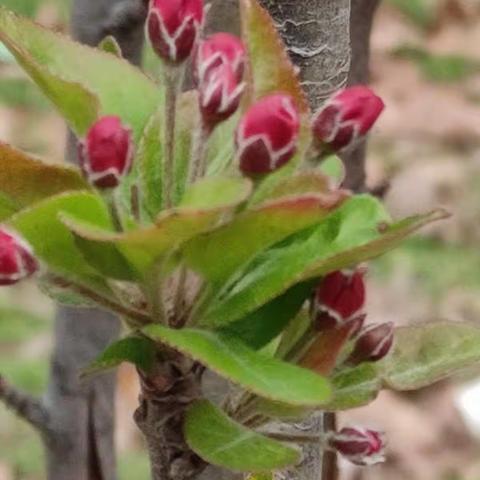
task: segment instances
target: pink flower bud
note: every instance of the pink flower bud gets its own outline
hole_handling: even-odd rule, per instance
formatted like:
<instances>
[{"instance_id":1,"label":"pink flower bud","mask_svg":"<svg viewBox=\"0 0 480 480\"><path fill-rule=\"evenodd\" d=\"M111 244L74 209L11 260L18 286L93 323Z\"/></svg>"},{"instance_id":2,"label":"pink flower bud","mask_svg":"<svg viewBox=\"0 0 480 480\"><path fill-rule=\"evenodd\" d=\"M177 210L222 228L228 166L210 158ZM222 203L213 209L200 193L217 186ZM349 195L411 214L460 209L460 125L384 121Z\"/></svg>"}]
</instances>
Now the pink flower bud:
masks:
<instances>
[{"instance_id":1,"label":"pink flower bud","mask_svg":"<svg viewBox=\"0 0 480 480\"><path fill-rule=\"evenodd\" d=\"M339 151L348 149L368 133L384 109L384 102L368 88L364 86L356 86L342 90L331 97L315 116L313 122L313 133L319 148L331 151Z\"/></svg>"},{"instance_id":2,"label":"pink flower bud","mask_svg":"<svg viewBox=\"0 0 480 480\"><path fill-rule=\"evenodd\" d=\"M344 428L338 432L332 434L328 441L329 448L336 451L352 463L361 466L368 466L383 462L385 460L384 453L385 444L383 434L377 431L356 427Z\"/></svg>"},{"instance_id":3,"label":"pink flower bud","mask_svg":"<svg viewBox=\"0 0 480 480\"><path fill-rule=\"evenodd\" d=\"M364 362L374 362L383 359L390 351L392 347L394 339L394 327L393 323L389 322L388 323L378 324L373 324L368 326L362 331L357 339L353 350L346 362L352 365L357 365Z\"/></svg>"},{"instance_id":4,"label":"pink flower bud","mask_svg":"<svg viewBox=\"0 0 480 480\"><path fill-rule=\"evenodd\" d=\"M79 154L80 152L80 165L87 179L94 185L99 188L112 188L117 186L120 182L122 177L131 170L133 155L133 144L131 132L129 129L122 125L120 118L113 116L106 116L101 118L90 128L84 141L80 143Z\"/></svg>"},{"instance_id":5,"label":"pink flower bud","mask_svg":"<svg viewBox=\"0 0 480 480\"><path fill-rule=\"evenodd\" d=\"M312 317L318 330L324 330L341 326L348 322L352 322L352 335L356 333L363 324L365 317L362 313L365 303L366 292L364 280L364 269L358 269L353 271L336 271L325 276L316 290L312 305Z\"/></svg>"},{"instance_id":6,"label":"pink flower bud","mask_svg":"<svg viewBox=\"0 0 480 480\"><path fill-rule=\"evenodd\" d=\"M300 126L300 121L298 112L292 97L284 94L275 94L263 98L250 107L244 115L239 124L236 134L236 142L241 171L248 175L265 174L277 169L287 163L295 155Z\"/></svg>"},{"instance_id":7,"label":"pink flower bud","mask_svg":"<svg viewBox=\"0 0 480 480\"><path fill-rule=\"evenodd\" d=\"M26 241L13 232L10 231L4 227L0 227L0 286L12 285L34 274L39 268L39 264L35 257L31 248Z\"/></svg>"},{"instance_id":8,"label":"pink flower bud","mask_svg":"<svg viewBox=\"0 0 480 480\"><path fill-rule=\"evenodd\" d=\"M204 81L208 74L223 64L229 64L238 82L242 80L245 64L246 51L243 42L236 36L225 33L218 33L209 37L200 43L195 60L195 75L198 85Z\"/></svg>"},{"instance_id":9,"label":"pink flower bud","mask_svg":"<svg viewBox=\"0 0 480 480\"><path fill-rule=\"evenodd\" d=\"M147 29L150 41L156 53L163 59L172 63L181 63L189 57L192 51L199 34L204 18L204 9L203 0L151 0L150 3L147 24Z\"/></svg>"},{"instance_id":10,"label":"pink flower bud","mask_svg":"<svg viewBox=\"0 0 480 480\"><path fill-rule=\"evenodd\" d=\"M227 119L238 109L244 88L244 83L238 83L235 75L229 64L222 64L208 74L200 84L199 91L200 108L205 124L213 128L218 123Z\"/></svg>"}]
</instances>

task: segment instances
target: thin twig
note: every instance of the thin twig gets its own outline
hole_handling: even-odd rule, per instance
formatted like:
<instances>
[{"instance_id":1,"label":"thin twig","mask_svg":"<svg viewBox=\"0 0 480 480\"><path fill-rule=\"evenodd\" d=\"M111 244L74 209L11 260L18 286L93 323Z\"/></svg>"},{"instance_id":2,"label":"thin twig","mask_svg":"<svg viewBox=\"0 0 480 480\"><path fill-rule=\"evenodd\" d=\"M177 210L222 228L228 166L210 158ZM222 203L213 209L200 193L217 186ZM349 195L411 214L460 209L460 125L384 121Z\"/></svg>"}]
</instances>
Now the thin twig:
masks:
<instances>
[{"instance_id":1,"label":"thin twig","mask_svg":"<svg viewBox=\"0 0 480 480\"><path fill-rule=\"evenodd\" d=\"M43 433L48 433L49 429L49 414L47 409L39 399L17 389L11 385L0 375L0 401L3 403L19 417Z\"/></svg>"},{"instance_id":2,"label":"thin twig","mask_svg":"<svg viewBox=\"0 0 480 480\"><path fill-rule=\"evenodd\" d=\"M328 449L324 451L323 457L322 468L322 473L321 480L339 480L339 472L337 459L337 455L336 451ZM323 428L326 437L329 432L336 431L337 429L337 416L335 412L325 412L323 415Z\"/></svg>"},{"instance_id":3,"label":"thin twig","mask_svg":"<svg viewBox=\"0 0 480 480\"><path fill-rule=\"evenodd\" d=\"M322 441L322 437L318 435L302 435L292 434L277 432L260 432L264 435L273 439L285 442L298 443L314 443L318 444Z\"/></svg>"},{"instance_id":4,"label":"thin twig","mask_svg":"<svg viewBox=\"0 0 480 480\"><path fill-rule=\"evenodd\" d=\"M62 288L68 289L85 297L92 301L96 304L106 309L118 314L122 317L126 318L131 327L141 327L151 323L151 318L144 313L134 309L130 309L122 305L107 297L105 297L94 291L82 285L77 284L56 275L51 274L46 277L48 281Z\"/></svg>"}]
</instances>

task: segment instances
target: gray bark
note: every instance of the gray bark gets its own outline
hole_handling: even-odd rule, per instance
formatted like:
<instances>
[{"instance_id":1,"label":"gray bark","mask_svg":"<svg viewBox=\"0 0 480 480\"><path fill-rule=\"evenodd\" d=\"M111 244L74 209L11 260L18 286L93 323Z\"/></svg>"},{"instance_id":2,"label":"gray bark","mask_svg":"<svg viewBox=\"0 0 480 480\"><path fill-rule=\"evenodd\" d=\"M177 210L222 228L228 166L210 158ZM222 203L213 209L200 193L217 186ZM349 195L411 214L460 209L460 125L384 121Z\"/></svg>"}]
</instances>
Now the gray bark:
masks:
<instances>
[{"instance_id":1,"label":"gray bark","mask_svg":"<svg viewBox=\"0 0 480 480\"><path fill-rule=\"evenodd\" d=\"M370 47L370 36L375 12L381 0L352 0L351 29L352 63L348 81L348 85L363 84L368 83L369 79ZM344 186L356 192L360 192L365 190L366 175L365 166L367 147L367 142L363 141L353 150L342 156L346 167L346 177Z\"/></svg>"},{"instance_id":2,"label":"gray bark","mask_svg":"<svg viewBox=\"0 0 480 480\"><path fill-rule=\"evenodd\" d=\"M350 0L310 0L306 1L292 0L260 0L272 16L280 32L294 63L299 67L303 86L308 95L312 110L316 110L329 95L346 85L350 64L350 44L349 37Z\"/></svg>"},{"instance_id":3,"label":"gray bark","mask_svg":"<svg viewBox=\"0 0 480 480\"><path fill-rule=\"evenodd\" d=\"M114 431L114 408L115 376L111 374L80 382L78 377L79 369L87 364L118 336L120 325L118 319L109 313L95 309L78 309L61 306L57 310L55 332L55 350L52 358L50 383L46 400L51 422L48 435L44 437L47 452L48 480L113 480L117 478L113 435ZM140 62L143 39L143 21L145 14L144 5L136 0L75 0L72 16L72 33L76 39L89 45L96 45L108 34L117 38L125 57L136 64ZM67 156L68 161L76 161L74 140L71 136Z\"/></svg>"}]
</instances>

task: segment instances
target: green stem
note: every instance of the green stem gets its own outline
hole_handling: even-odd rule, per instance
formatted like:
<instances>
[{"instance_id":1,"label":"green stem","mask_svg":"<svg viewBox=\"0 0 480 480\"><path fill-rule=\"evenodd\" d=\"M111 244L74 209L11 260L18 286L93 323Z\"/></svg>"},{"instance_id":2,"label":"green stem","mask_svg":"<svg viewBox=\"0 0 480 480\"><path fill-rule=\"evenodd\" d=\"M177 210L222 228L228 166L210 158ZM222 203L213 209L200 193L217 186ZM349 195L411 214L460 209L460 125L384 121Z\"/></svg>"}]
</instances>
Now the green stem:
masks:
<instances>
[{"instance_id":1,"label":"green stem","mask_svg":"<svg viewBox=\"0 0 480 480\"><path fill-rule=\"evenodd\" d=\"M108 189L102 192L104 198L108 206L112 219L114 227L117 232L121 232L123 230L118 209L116 202L115 194L116 190L115 188L111 189Z\"/></svg>"},{"instance_id":2,"label":"green stem","mask_svg":"<svg viewBox=\"0 0 480 480\"><path fill-rule=\"evenodd\" d=\"M179 85L182 76L179 68L170 66L165 66L164 78L166 95L165 99L164 138L165 151L164 160L163 183L162 187L163 201L164 208L168 209L173 206L173 193L175 181L175 144L176 124L177 100Z\"/></svg>"},{"instance_id":3,"label":"green stem","mask_svg":"<svg viewBox=\"0 0 480 480\"><path fill-rule=\"evenodd\" d=\"M190 185L200 178L205 176L207 168L207 150L208 140L212 131L210 127L200 118L200 124L196 130L193 141L188 182Z\"/></svg>"},{"instance_id":4,"label":"green stem","mask_svg":"<svg viewBox=\"0 0 480 480\"><path fill-rule=\"evenodd\" d=\"M161 271L164 262L158 262L149 273L145 282L146 290L146 294L149 300L151 313L155 321L163 324L167 324L167 316L165 308L164 297L163 293L164 289L164 280Z\"/></svg>"}]
</instances>

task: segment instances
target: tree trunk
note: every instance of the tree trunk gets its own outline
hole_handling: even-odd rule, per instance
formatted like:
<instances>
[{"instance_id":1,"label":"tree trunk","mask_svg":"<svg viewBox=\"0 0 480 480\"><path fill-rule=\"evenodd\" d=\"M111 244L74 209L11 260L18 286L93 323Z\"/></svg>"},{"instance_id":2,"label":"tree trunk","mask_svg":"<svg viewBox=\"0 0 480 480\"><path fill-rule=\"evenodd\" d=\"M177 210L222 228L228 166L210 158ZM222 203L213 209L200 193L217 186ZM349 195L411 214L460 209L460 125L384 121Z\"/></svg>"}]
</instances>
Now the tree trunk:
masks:
<instances>
[{"instance_id":1,"label":"tree trunk","mask_svg":"<svg viewBox=\"0 0 480 480\"><path fill-rule=\"evenodd\" d=\"M79 369L87 364L118 336L121 324L112 314L95 309L80 309L61 306L57 310L55 330L55 350L52 358L50 383L45 404L50 414L50 426L48 435L44 436L47 452L48 480L113 480L117 479L114 443L114 403L115 381L114 374L103 375L91 380L80 381L78 377ZM74 38L89 45L96 45L107 35L113 35L118 41L126 58L136 64L140 63L143 40L143 26L146 7L138 0L75 0L72 16L72 31ZM70 135L67 156L68 161L76 161L75 139Z\"/></svg>"}]
</instances>

